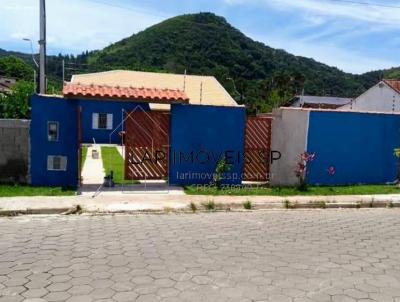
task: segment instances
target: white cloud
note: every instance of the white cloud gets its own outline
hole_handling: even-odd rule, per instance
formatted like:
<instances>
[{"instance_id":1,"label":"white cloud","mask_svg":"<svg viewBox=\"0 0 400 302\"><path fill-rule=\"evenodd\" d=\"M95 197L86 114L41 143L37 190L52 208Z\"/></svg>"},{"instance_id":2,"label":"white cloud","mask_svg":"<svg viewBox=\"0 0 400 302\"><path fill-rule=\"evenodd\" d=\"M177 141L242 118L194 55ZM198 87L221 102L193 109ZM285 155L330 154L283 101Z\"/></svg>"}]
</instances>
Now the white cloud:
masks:
<instances>
[{"instance_id":1,"label":"white cloud","mask_svg":"<svg viewBox=\"0 0 400 302\"><path fill-rule=\"evenodd\" d=\"M55 0L47 2L47 27L48 49L50 54L52 50L61 49L76 53L85 50L99 49L159 22L169 16L160 13L145 11L142 9L131 6L127 7L121 7L102 4L101 1L79 0ZM9 4L4 5L0 11L0 41L20 40L24 37L28 37L37 42L39 34L38 5L38 0L10 0Z\"/></svg>"},{"instance_id":2,"label":"white cloud","mask_svg":"<svg viewBox=\"0 0 400 302\"><path fill-rule=\"evenodd\" d=\"M389 39L381 45L373 44L377 34L382 33L394 36L400 25L400 9L374 6L361 5L323 0L223 0L226 4L233 5L253 6L261 8L272 9L284 16L290 12L293 21L278 29L271 28L268 32L268 37L261 34L249 35L258 40L262 41L266 44L276 48L280 48L294 54L312 58L316 60L341 69L347 72L358 73L400 65L399 61L384 55L388 53L387 49L393 44L395 40ZM364 38L371 41L370 47L361 44Z\"/></svg>"},{"instance_id":3,"label":"white cloud","mask_svg":"<svg viewBox=\"0 0 400 302\"><path fill-rule=\"evenodd\" d=\"M15 33L11 33L10 37L13 39L21 40L26 37L26 34L21 32L13 32Z\"/></svg>"},{"instance_id":4,"label":"white cloud","mask_svg":"<svg viewBox=\"0 0 400 302\"><path fill-rule=\"evenodd\" d=\"M333 2L321 0L224 0L225 3L232 5L242 4L251 5L264 5L276 8L282 10L299 10L302 12L312 12L321 16L326 16L336 18L343 18L393 26L400 26L400 9L385 7L366 5L362 5L349 3Z\"/></svg>"},{"instance_id":5,"label":"white cloud","mask_svg":"<svg viewBox=\"0 0 400 302\"><path fill-rule=\"evenodd\" d=\"M249 35L254 39L261 41L273 47L283 49L293 54L312 58L318 61L338 68L345 71L359 74L373 70L383 69L391 67L398 66L398 63L389 60L376 58L368 56L361 52L352 51L338 47L332 43L319 43L321 44L310 43L306 41L298 40L291 40L283 38L280 36L269 35L268 37L257 35Z\"/></svg>"}]
</instances>

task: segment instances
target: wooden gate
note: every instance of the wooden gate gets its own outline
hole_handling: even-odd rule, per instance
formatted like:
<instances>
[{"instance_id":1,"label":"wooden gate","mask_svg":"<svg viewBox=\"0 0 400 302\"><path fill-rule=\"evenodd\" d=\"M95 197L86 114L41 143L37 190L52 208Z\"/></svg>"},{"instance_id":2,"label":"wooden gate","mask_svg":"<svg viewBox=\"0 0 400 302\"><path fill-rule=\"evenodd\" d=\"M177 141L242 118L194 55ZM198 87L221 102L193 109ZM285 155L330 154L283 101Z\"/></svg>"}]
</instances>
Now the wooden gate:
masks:
<instances>
[{"instance_id":1,"label":"wooden gate","mask_svg":"<svg viewBox=\"0 0 400 302\"><path fill-rule=\"evenodd\" d=\"M270 176L271 137L271 126L272 118L266 117L248 117L246 122L245 143L245 159L243 180L248 181L260 181L264 182L269 180Z\"/></svg>"},{"instance_id":2,"label":"wooden gate","mask_svg":"<svg viewBox=\"0 0 400 302\"><path fill-rule=\"evenodd\" d=\"M152 180L165 179L168 174L169 140L170 114L166 112L132 112L127 114L125 122L125 137L124 141L125 149L125 180L141 180L148 179Z\"/></svg>"}]
</instances>

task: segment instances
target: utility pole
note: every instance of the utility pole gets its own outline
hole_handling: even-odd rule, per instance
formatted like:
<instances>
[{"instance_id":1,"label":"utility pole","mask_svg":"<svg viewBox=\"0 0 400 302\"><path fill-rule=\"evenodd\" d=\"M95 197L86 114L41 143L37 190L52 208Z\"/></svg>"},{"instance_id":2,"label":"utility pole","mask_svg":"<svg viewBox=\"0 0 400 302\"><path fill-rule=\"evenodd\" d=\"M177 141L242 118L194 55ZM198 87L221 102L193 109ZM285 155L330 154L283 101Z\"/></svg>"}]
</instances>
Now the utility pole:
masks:
<instances>
[{"instance_id":1,"label":"utility pole","mask_svg":"<svg viewBox=\"0 0 400 302\"><path fill-rule=\"evenodd\" d=\"M64 85L65 79L65 61L63 58L62 63L62 85Z\"/></svg>"},{"instance_id":2,"label":"utility pole","mask_svg":"<svg viewBox=\"0 0 400 302\"><path fill-rule=\"evenodd\" d=\"M39 0L40 2L40 38L39 42L40 48L39 74L39 91L42 95L46 93L46 59L46 15L45 0Z\"/></svg>"}]
</instances>

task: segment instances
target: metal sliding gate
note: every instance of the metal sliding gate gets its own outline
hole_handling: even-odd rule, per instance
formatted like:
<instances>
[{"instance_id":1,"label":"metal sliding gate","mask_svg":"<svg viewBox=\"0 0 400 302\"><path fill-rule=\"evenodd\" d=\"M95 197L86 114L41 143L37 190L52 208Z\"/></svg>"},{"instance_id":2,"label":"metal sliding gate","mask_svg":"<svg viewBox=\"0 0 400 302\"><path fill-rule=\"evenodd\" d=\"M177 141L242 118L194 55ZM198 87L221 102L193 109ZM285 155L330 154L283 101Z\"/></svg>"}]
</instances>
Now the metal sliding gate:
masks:
<instances>
[{"instance_id":1,"label":"metal sliding gate","mask_svg":"<svg viewBox=\"0 0 400 302\"><path fill-rule=\"evenodd\" d=\"M139 111L137 112L130 112L125 120L125 137L124 141L125 149L125 180L162 180L168 178L169 146L169 138L170 116L169 112L149 112Z\"/></svg>"},{"instance_id":2,"label":"metal sliding gate","mask_svg":"<svg viewBox=\"0 0 400 302\"><path fill-rule=\"evenodd\" d=\"M266 117L248 117L246 122L245 143L245 159L243 181L255 181L264 182L270 180L270 167L271 145L271 138L272 118Z\"/></svg>"}]
</instances>

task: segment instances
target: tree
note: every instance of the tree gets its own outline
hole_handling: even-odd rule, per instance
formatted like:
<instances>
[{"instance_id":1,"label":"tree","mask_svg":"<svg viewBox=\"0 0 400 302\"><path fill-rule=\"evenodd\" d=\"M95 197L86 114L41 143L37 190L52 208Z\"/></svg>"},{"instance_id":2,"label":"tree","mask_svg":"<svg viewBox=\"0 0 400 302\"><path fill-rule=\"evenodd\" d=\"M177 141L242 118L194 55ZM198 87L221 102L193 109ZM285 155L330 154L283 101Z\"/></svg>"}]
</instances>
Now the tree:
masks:
<instances>
[{"instance_id":1,"label":"tree","mask_svg":"<svg viewBox=\"0 0 400 302\"><path fill-rule=\"evenodd\" d=\"M13 56L8 56L4 57L0 57L0 75L13 78L27 80L32 80L33 78L33 68L31 67L21 59L17 57Z\"/></svg>"},{"instance_id":2,"label":"tree","mask_svg":"<svg viewBox=\"0 0 400 302\"><path fill-rule=\"evenodd\" d=\"M0 118L20 119L24 119L29 118L30 114L29 98L34 92L34 87L33 83L25 81L19 81L13 86L11 94L7 95L0 96Z\"/></svg>"}]
</instances>

